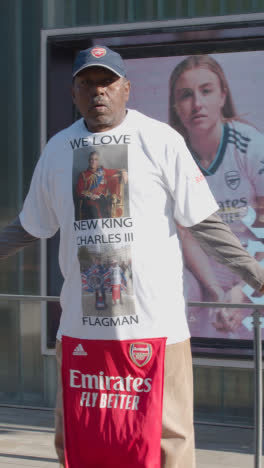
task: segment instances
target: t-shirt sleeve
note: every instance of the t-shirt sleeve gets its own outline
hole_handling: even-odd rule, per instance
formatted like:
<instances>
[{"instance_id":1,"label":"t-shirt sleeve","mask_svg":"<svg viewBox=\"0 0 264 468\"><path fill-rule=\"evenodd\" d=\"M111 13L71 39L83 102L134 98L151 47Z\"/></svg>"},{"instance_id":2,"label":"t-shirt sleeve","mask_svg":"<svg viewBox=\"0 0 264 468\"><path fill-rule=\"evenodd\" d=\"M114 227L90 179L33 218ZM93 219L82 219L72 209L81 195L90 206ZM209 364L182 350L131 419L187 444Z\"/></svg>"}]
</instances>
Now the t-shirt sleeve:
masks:
<instances>
[{"instance_id":1,"label":"t-shirt sleeve","mask_svg":"<svg viewBox=\"0 0 264 468\"><path fill-rule=\"evenodd\" d=\"M167 145L167 162L166 167L167 171L166 178L168 183L168 187L174 200L174 215L175 219L180 225L188 227L199 223L218 210L219 208L210 190L206 180L191 155L182 137L178 137L177 144Z\"/></svg>"},{"instance_id":2,"label":"t-shirt sleeve","mask_svg":"<svg viewBox=\"0 0 264 468\"><path fill-rule=\"evenodd\" d=\"M23 228L33 236L41 238L47 238L51 237L55 234L59 227L58 221L52 205L52 188L53 182L49 176L49 171L52 171L48 164L47 155L44 151L38 162L33 175L29 191L26 198L21 212L19 216Z\"/></svg>"}]
</instances>

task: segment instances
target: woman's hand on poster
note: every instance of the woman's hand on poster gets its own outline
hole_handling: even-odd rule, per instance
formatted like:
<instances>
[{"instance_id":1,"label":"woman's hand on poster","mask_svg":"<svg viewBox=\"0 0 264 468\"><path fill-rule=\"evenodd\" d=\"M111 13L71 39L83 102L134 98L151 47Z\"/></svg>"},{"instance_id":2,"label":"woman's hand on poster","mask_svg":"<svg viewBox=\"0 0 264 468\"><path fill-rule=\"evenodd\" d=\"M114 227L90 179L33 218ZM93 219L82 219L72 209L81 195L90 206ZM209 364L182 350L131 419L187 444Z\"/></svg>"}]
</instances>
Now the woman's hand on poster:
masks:
<instances>
[{"instance_id":1,"label":"woman's hand on poster","mask_svg":"<svg viewBox=\"0 0 264 468\"><path fill-rule=\"evenodd\" d=\"M230 330L232 324L230 321L228 314L228 310L219 306L220 307L209 308L209 318L212 324L217 330L225 332ZM214 302L224 303L229 301L227 300L225 291L217 284L213 284L207 287L207 300Z\"/></svg>"},{"instance_id":2,"label":"woman's hand on poster","mask_svg":"<svg viewBox=\"0 0 264 468\"><path fill-rule=\"evenodd\" d=\"M257 196L256 199L255 211L256 215L255 220L252 225L251 227L256 228L261 228L262 230L262 240L264 236L264 197L262 196Z\"/></svg>"},{"instance_id":3,"label":"woman's hand on poster","mask_svg":"<svg viewBox=\"0 0 264 468\"><path fill-rule=\"evenodd\" d=\"M206 290L208 298L208 301L217 302L225 302L225 293L223 289L217 284L211 284L206 286Z\"/></svg>"},{"instance_id":4,"label":"woman's hand on poster","mask_svg":"<svg viewBox=\"0 0 264 468\"><path fill-rule=\"evenodd\" d=\"M213 285L207 285L206 291L207 293L207 300L209 301L222 303L226 302L226 295L224 291L220 286L216 284L211 284ZM216 328L218 328L219 317L221 316L223 309L219 307L214 307L209 309L209 318L211 322L215 327ZM220 318L220 322L221 324L221 320Z\"/></svg>"},{"instance_id":5,"label":"woman's hand on poster","mask_svg":"<svg viewBox=\"0 0 264 468\"><path fill-rule=\"evenodd\" d=\"M223 333L232 332L236 331L241 325L244 316L242 310L237 308L233 308L231 309L227 308L223 308L216 311L215 316L215 321L211 323L217 330L223 332ZM225 297L224 302L231 303L244 303L246 298L242 290L243 284L238 284L225 293Z\"/></svg>"},{"instance_id":6,"label":"woman's hand on poster","mask_svg":"<svg viewBox=\"0 0 264 468\"><path fill-rule=\"evenodd\" d=\"M231 332L235 332L241 325L241 324L243 317L242 311L239 309L227 309L225 308L220 310L216 313L215 320L216 321L211 324L219 331L225 333Z\"/></svg>"}]
</instances>

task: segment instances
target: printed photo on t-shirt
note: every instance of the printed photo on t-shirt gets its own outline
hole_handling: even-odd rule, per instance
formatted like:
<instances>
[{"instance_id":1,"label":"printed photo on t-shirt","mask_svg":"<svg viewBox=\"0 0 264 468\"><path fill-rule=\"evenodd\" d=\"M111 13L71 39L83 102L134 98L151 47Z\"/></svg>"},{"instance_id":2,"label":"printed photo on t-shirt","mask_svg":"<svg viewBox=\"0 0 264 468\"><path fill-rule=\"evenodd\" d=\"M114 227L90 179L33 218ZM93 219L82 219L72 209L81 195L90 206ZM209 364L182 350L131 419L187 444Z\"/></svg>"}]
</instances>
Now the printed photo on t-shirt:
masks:
<instances>
[{"instance_id":1,"label":"printed photo on t-shirt","mask_svg":"<svg viewBox=\"0 0 264 468\"><path fill-rule=\"evenodd\" d=\"M116 317L122 315L135 315L133 291L133 283L130 246L125 246L118 249L108 246L104 246L100 250L95 248L88 248L83 246L79 248L78 255L80 263L82 286L82 296L83 316L105 316Z\"/></svg>"},{"instance_id":2,"label":"printed photo on t-shirt","mask_svg":"<svg viewBox=\"0 0 264 468\"><path fill-rule=\"evenodd\" d=\"M100 145L80 148L74 150L73 165L73 194L75 209L75 219L74 224L82 284L82 296L83 324L86 324L89 317L115 317L135 315L132 272L131 245L133 241L133 222L130 216L128 185L129 181L128 166L128 154L127 145Z\"/></svg>"},{"instance_id":3,"label":"printed photo on t-shirt","mask_svg":"<svg viewBox=\"0 0 264 468\"><path fill-rule=\"evenodd\" d=\"M74 150L73 177L73 196L75 208L75 220L81 220L107 218L117 218L125 216L129 216L128 190L127 145L99 145L80 148Z\"/></svg>"}]
</instances>

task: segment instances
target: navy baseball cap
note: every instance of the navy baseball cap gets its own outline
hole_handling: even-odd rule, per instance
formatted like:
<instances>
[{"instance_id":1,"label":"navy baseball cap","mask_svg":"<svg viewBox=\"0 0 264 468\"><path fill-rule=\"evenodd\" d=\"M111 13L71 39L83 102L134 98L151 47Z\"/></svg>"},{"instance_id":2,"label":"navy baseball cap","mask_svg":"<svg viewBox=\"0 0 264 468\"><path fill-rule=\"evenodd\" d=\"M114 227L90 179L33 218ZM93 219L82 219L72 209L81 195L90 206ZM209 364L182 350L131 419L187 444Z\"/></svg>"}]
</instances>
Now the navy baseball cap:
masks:
<instances>
[{"instance_id":1,"label":"navy baseball cap","mask_svg":"<svg viewBox=\"0 0 264 468\"><path fill-rule=\"evenodd\" d=\"M112 50L105 46L99 46L97 45L85 50L81 50L78 54L74 62L73 69L73 78L81 71L89 67L96 66L107 68L120 77L125 77L126 73L125 66L123 60L120 55Z\"/></svg>"}]
</instances>

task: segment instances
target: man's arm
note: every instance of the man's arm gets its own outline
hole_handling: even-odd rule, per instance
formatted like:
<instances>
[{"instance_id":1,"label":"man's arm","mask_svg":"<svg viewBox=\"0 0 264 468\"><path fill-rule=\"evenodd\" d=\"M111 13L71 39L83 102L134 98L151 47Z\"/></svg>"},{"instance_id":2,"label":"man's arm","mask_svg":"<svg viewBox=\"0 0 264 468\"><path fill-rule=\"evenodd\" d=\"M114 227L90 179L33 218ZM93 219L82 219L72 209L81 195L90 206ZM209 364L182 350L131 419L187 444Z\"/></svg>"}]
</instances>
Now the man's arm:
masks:
<instances>
[{"instance_id":1,"label":"man's arm","mask_svg":"<svg viewBox=\"0 0 264 468\"><path fill-rule=\"evenodd\" d=\"M207 254L214 257L218 262L223 264L230 268L234 273L238 275L247 283L256 290L264 294L264 270L259 264L256 259L249 254L242 246L238 238L232 232L227 224L223 222L217 214L213 214L202 222L188 228L194 237L196 238L200 245Z\"/></svg>"},{"instance_id":2,"label":"man's arm","mask_svg":"<svg viewBox=\"0 0 264 468\"><path fill-rule=\"evenodd\" d=\"M0 231L0 260L4 259L14 254L18 251L30 244L38 239L30 234L26 231L24 229L21 224L19 217L17 217L14 221Z\"/></svg>"},{"instance_id":3,"label":"man's arm","mask_svg":"<svg viewBox=\"0 0 264 468\"><path fill-rule=\"evenodd\" d=\"M224 298L225 294L222 288L221 288L215 275L215 273L209 261L208 256L201 247L200 245L188 229L181 226L177 224L178 231L181 239L184 258L186 266L189 270L195 277L199 283L206 291L210 296L210 300L218 302L224 302Z\"/></svg>"}]
</instances>

